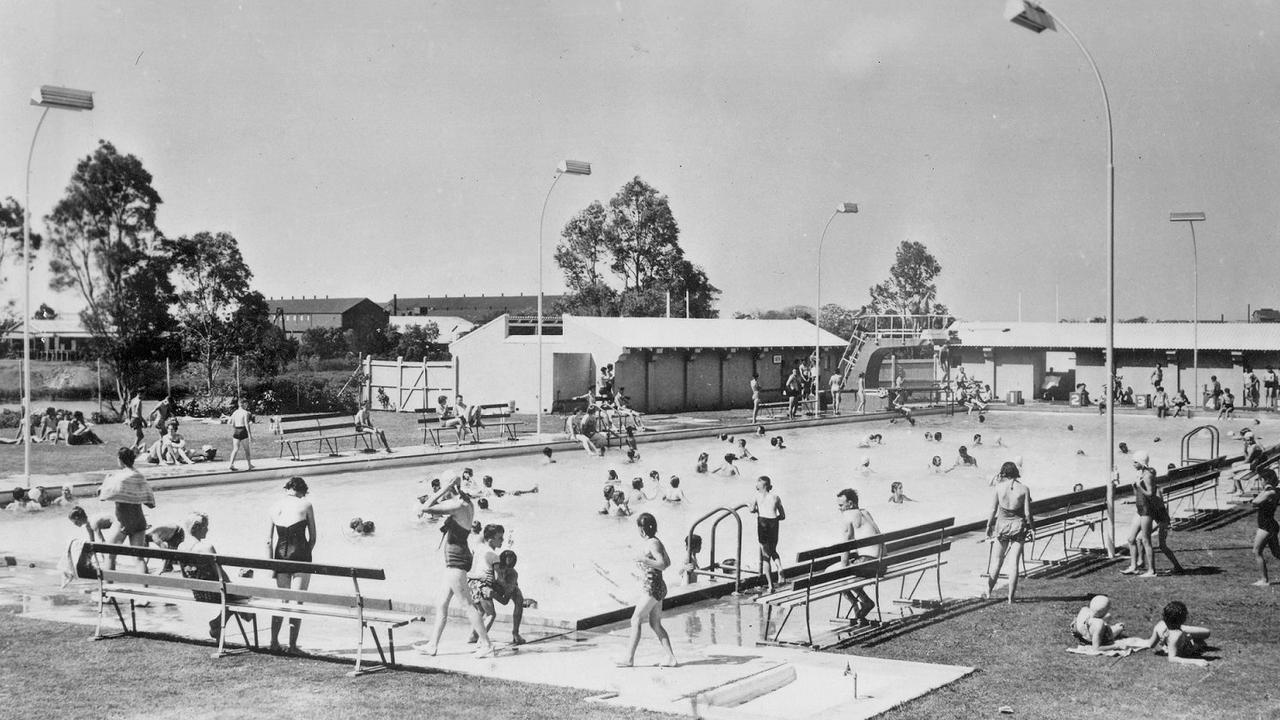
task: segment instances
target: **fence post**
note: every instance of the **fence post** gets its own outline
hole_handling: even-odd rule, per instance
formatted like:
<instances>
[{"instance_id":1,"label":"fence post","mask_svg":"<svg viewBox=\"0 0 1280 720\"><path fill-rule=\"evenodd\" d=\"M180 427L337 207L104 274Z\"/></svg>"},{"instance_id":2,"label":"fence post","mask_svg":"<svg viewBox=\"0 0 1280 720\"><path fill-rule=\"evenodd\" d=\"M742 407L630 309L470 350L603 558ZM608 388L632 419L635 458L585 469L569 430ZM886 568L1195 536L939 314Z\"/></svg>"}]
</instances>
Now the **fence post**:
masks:
<instances>
[{"instance_id":1,"label":"fence post","mask_svg":"<svg viewBox=\"0 0 1280 720\"><path fill-rule=\"evenodd\" d=\"M428 409L431 405L431 385L426 378L426 354L422 358L422 410Z\"/></svg>"}]
</instances>

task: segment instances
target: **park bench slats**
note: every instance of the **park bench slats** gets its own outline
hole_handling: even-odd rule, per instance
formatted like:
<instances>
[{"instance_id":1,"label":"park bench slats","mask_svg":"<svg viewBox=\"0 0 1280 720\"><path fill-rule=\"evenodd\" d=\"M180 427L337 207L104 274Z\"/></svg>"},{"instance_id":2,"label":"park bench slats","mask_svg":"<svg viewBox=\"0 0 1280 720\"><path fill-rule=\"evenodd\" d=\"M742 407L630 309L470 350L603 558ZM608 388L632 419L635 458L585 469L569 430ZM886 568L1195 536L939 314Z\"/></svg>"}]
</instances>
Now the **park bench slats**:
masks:
<instances>
[{"instance_id":1,"label":"park bench slats","mask_svg":"<svg viewBox=\"0 0 1280 720\"><path fill-rule=\"evenodd\" d=\"M302 444L313 442L317 443L317 452L327 447L329 456L337 456L338 452L334 441L349 438L354 439L353 450L363 443L366 450L372 451L373 447L369 437L369 433L356 430L353 416L341 413L322 413L285 417L280 422L279 457L288 449L292 460L302 460L298 450Z\"/></svg>"},{"instance_id":2,"label":"park bench slats","mask_svg":"<svg viewBox=\"0 0 1280 720\"><path fill-rule=\"evenodd\" d=\"M843 593L868 587L874 589L876 608L882 622L880 587L885 581L900 580L901 584L895 602L912 603L926 573L934 571L940 601L942 600L940 570L945 563L942 556L952 547L946 535L955 522L953 517L911 527L807 550L797 554L797 563L808 563L808 573L797 578L790 587L762 595L755 601L766 606L766 617L762 629L761 644L800 644L814 647L810 612L813 601L833 597L837 597L837 615L839 615ZM799 608L804 610L807 642L793 643L780 640L781 634L793 611ZM837 563L841 555L863 548L883 546L881 557L867 557L856 560L850 565L827 570L833 557ZM771 639L768 632L774 608L786 611ZM908 577L916 578L911 590L907 590Z\"/></svg>"},{"instance_id":3,"label":"park bench slats","mask_svg":"<svg viewBox=\"0 0 1280 720\"><path fill-rule=\"evenodd\" d=\"M250 642L241 619L246 618L252 622L255 648L258 638L256 612L290 618L319 617L348 620L357 623L359 629L354 676L367 671L363 666L364 630L368 629L381 660L379 668L395 666L394 630L420 618L412 614L394 611L391 600L364 596L359 580L385 580L385 571L377 569L199 553L97 543L85 543L85 552L96 556L117 556L209 566L215 569L220 578L233 577L228 568L265 570L280 573L300 573L349 578L353 584L351 593L305 591L224 580L198 580L169 574L158 575L135 571L95 570L91 576L99 582L98 594L99 616L94 638L102 638L102 624L106 606L110 604L119 620L124 634L137 633L136 601L155 598L170 602L185 602L220 607L223 618L230 618L237 623L247 648ZM217 657L224 654L227 621L223 621L219 632ZM192 595L193 591L217 595L221 601L198 600ZM386 631L387 653L378 635L379 626ZM130 620L126 620L120 602L128 600Z\"/></svg>"},{"instance_id":4,"label":"park bench slats","mask_svg":"<svg viewBox=\"0 0 1280 720\"><path fill-rule=\"evenodd\" d=\"M511 441L518 441L518 430L525 422L511 419L514 403L480 404L480 421L477 426L465 425L446 426L444 422L460 419L455 415L442 419L436 408L424 408L416 411L420 416L416 422L423 428L423 445L430 440L437 448L442 447L441 433L448 429L456 429L459 446L462 442L463 435L469 432L476 443L480 442L479 429L490 427L497 428L497 437Z\"/></svg>"}]
</instances>

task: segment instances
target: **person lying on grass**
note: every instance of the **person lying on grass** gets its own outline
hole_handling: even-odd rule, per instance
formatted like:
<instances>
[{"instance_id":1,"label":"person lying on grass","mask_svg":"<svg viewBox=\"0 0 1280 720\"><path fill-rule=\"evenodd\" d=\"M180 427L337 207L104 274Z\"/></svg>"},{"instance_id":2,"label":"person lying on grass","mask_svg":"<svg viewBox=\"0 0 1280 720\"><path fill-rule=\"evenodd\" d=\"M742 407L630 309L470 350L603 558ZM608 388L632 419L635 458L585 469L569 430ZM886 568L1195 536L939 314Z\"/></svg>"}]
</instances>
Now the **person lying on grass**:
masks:
<instances>
[{"instance_id":1,"label":"person lying on grass","mask_svg":"<svg viewBox=\"0 0 1280 720\"><path fill-rule=\"evenodd\" d=\"M1155 649L1155 652L1167 654L1169 662L1204 667L1209 663L1201 655L1205 649L1210 632L1207 628L1185 624L1188 614L1188 610L1184 603L1175 600L1167 604L1162 611L1162 620L1155 625L1146 646Z\"/></svg>"},{"instance_id":2,"label":"person lying on grass","mask_svg":"<svg viewBox=\"0 0 1280 720\"><path fill-rule=\"evenodd\" d=\"M1103 647L1113 645L1115 640L1122 635L1124 628L1122 623L1108 623L1111 601L1107 595L1095 595L1088 604L1080 609L1072 624L1072 633L1080 645L1090 645L1092 652L1099 652Z\"/></svg>"}]
</instances>

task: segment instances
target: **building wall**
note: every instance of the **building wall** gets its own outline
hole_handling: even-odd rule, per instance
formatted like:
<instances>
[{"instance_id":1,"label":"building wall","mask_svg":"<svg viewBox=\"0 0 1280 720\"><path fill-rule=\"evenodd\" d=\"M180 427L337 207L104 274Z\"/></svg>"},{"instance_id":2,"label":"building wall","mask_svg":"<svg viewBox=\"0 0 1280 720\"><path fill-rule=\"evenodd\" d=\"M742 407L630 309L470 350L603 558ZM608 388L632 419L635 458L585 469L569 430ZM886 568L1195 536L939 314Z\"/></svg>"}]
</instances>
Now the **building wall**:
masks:
<instances>
[{"instance_id":1,"label":"building wall","mask_svg":"<svg viewBox=\"0 0 1280 720\"><path fill-rule=\"evenodd\" d=\"M291 337L300 336L308 330L315 328L343 328L343 318L340 314L332 313L287 313L283 315L286 334Z\"/></svg>"},{"instance_id":2,"label":"building wall","mask_svg":"<svg viewBox=\"0 0 1280 720\"><path fill-rule=\"evenodd\" d=\"M653 353L648 364L648 412L676 412L682 409L685 401L685 362L683 353L667 351L660 353Z\"/></svg>"},{"instance_id":3,"label":"building wall","mask_svg":"<svg viewBox=\"0 0 1280 720\"><path fill-rule=\"evenodd\" d=\"M724 363L724 396L723 407L728 408L746 408L751 406L750 380L755 367L755 352L750 350L728 353Z\"/></svg>"},{"instance_id":4,"label":"building wall","mask_svg":"<svg viewBox=\"0 0 1280 720\"><path fill-rule=\"evenodd\" d=\"M700 353L690 353L688 357L688 387L684 405L685 409L702 410L713 410L721 408L721 391L722 373L721 353L717 351L705 351Z\"/></svg>"},{"instance_id":5,"label":"building wall","mask_svg":"<svg viewBox=\"0 0 1280 720\"><path fill-rule=\"evenodd\" d=\"M506 323L499 319L476 330L449 346L458 365L459 390L470 402L489 403L515 401L519 412L531 413L537 410L537 336L506 336ZM555 352L566 349L559 336L544 337L544 357L543 386L546 396L545 409L549 409L555 399L552 384Z\"/></svg>"},{"instance_id":6,"label":"building wall","mask_svg":"<svg viewBox=\"0 0 1280 720\"><path fill-rule=\"evenodd\" d=\"M999 348L993 350L994 382L992 386L995 396L1001 399L1006 399L1011 391L1020 391L1025 401L1034 398L1042 382L1045 371L1045 360L1044 353L1037 350L1018 348Z\"/></svg>"}]
</instances>

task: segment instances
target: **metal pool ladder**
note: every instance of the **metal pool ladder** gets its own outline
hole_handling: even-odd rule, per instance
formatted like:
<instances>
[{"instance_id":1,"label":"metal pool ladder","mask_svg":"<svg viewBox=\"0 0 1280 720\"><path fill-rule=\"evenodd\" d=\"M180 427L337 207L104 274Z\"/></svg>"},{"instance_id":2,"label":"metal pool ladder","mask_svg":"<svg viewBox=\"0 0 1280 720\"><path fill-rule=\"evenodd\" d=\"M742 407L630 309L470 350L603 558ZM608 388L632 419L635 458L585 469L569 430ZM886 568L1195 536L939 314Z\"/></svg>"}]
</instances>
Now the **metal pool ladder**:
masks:
<instances>
[{"instance_id":1,"label":"metal pool ladder","mask_svg":"<svg viewBox=\"0 0 1280 720\"><path fill-rule=\"evenodd\" d=\"M1214 425L1202 425L1188 432L1182 437L1180 457L1182 466L1212 460L1219 457L1220 435L1219 431ZM1191 445L1194 438L1201 433L1207 433L1209 437L1209 454L1205 457L1192 457L1191 452Z\"/></svg>"},{"instance_id":2,"label":"metal pool ladder","mask_svg":"<svg viewBox=\"0 0 1280 720\"><path fill-rule=\"evenodd\" d=\"M689 549L693 547L696 530L703 523L711 519L708 548L709 552L708 564L700 567L696 565L689 571L692 576L704 575L713 578L734 581L734 594L741 590L741 582L743 570L742 561L742 545L743 523L739 512L746 509L750 506L744 503L733 507L719 507L705 514L693 523L686 538L686 558L690 557ZM734 520L736 532L735 552L732 558L732 567L727 567L728 558L718 563L716 549L717 530L720 523L730 517Z\"/></svg>"}]
</instances>

